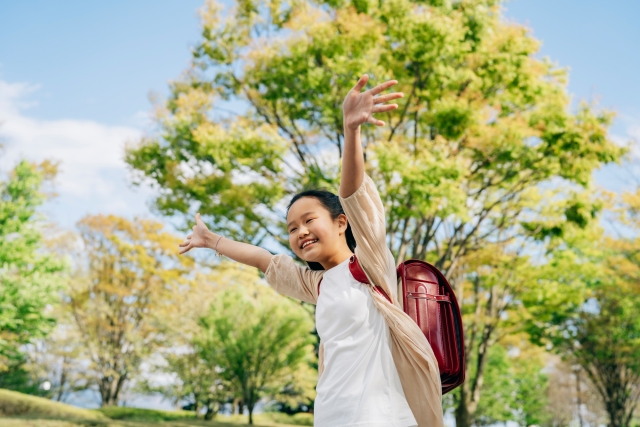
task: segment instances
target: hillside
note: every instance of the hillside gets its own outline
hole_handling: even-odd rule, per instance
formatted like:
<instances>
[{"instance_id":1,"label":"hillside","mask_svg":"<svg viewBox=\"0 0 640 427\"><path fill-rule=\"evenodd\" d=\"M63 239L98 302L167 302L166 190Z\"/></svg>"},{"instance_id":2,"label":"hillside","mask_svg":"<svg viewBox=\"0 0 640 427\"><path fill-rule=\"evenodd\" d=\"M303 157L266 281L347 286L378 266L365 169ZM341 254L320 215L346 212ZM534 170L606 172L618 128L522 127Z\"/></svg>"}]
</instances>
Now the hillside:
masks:
<instances>
[{"instance_id":1,"label":"hillside","mask_svg":"<svg viewBox=\"0 0 640 427\"><path fill-rule=\"evenodd\" d=\"M236 416L230 417L220 416L213 422L194 419L194 413L185 411L161 411L132 408L112 407L99 410L92 410L84 409L46 399L7 390L0 388L0 426L5 427L144 427L160 424L164 427L193 427L197 426L220 427L234 427L247 424L247 416ZM295 425L313 426L313 417L309 414L298 414L294 417L283 414L255 414L255 427L289 427Z\"/></svg>"}]
</instances>

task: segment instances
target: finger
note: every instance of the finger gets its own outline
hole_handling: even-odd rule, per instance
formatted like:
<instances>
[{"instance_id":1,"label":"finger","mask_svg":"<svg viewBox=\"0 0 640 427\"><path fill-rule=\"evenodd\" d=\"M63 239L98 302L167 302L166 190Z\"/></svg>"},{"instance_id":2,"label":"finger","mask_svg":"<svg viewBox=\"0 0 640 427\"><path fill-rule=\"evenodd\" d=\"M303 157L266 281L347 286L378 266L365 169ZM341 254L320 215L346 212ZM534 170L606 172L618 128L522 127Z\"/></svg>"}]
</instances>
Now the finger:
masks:
<instances>
[{"instance_id":1,"label":"finger","mask_svg":"<svg viewBox=\"0 0 640 427\"><path fill-rule=\"evenodd\" d=\"M368 81L369 80L369 76L366 74L364 74L358 81L357 83L352 90L353 91L357 92L361 92L364 87Z\"/></svg>"},{"instance_id":2,"label":"finger","mask_svg":"<svg viewBox=\"0 0 640 427\"><path fill-rule=\"evenodd\" d=\"M197 223L200 222L202 222L200 215L200 213L197 213L195 217Z\"/></svg>"},{"instance_id":3,"label":"finger","mask_svg":"<svg viewBox=\"0 0 640 427\"><path fill-rule=\"evenodd\" d=\"M192 249L192 245L191 247L190 245L186 247L179 252L179 254L183 254L187 252L191 249Z\"/></svg>"},{"instance_id":4,"label":"finger","mask_svg":"<svg viewBox=\"0 0 640 427\"><path fill-rule=\"evenodd\" d=\"M384 126L385 124L385 122L374 118L373 116L370 116L367 121L368 122L377 126Z\"/></svg>"},{"instance_id":5,"label":"finger","mask_svg":"<svg viewBox=\"0 0 640 427\"><path fill-rule=\"evenodd\" d=\"M371 92L374 96L380 93L394 85L398 83L397 80L390 80L374 87L374 88L370 89L370 94Z\"/></svg>"},{"instance_id":6,"label":"finger","mask_svg":"<svg viewBox=\"0 0 640 427\"><path fill-rule=\"evenodd\" d=\"M394 99L404 98L404 94L402 92L397 92L393 93L379 96L373 98L375 104L384 103L385 103Z\"/></svg>"},{"instance_id":7,"label":"finger","mask_svg":"<svg viewBox=\"0 0 640 427\"><path fill-rule=\"evenodd\" d=\"M185 241L179 244L180 247L183 247L188 245L192 242L190 242L190 237L188 237Z\"/></svg>"},{"instance_id":8,"label":"finger","mask_svg":"<svg viewBox=\"0 0 640 427\"><path fill-rule=\"evenodd\" d=\"M387 105L377 105L373 107L372 112L373 113L385 112L397 109L399 105L395 104L389 104Z\"/></svg>"}]
</instances>

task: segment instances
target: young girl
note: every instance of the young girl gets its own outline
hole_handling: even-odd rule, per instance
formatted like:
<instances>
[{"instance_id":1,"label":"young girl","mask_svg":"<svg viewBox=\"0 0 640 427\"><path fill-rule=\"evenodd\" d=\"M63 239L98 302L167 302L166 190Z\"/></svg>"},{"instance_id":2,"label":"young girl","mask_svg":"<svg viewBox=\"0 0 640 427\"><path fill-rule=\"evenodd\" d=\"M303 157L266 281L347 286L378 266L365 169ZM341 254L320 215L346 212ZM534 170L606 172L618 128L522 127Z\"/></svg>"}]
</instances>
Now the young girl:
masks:
<instances>
[{"instance_id":1,"label":"young girl","mask_svg":"<svg viewBox=\"0 0 640 427\"><path fill-rule=\"evenodd\" d=\"M296 255L308 263L311 268L302 267L287 255L274 255L262 248L230 240L208 230L198 214L192 234L181 244L181 254L193 248L210 248L231 259L260 269L271 286L282 294L317 305L316 324L320 338L319 375L314 414L316 427L394 426L442 427L441 386L437 362L429 344L418 326L401 310L396 293L396 266L394 258L386 245L384 208L374 183L364 172L364 161L359 127L366 122L382 127L385 123L374 118L372 114L396 109L398 105L385 103L404 96L400 92L376 96L397 83L394 79L361 93L369 78L365 74L347 95L343 104L344 126L344 148L339 196L325 191L313 190L300 193L292 199L287 212L287 221L291 248ZM354 252L371 285L360 283L354 279L348 267ZM374 290L372 285L379 286L392 298L392 304Z\"/></svg>"}]
</instances>

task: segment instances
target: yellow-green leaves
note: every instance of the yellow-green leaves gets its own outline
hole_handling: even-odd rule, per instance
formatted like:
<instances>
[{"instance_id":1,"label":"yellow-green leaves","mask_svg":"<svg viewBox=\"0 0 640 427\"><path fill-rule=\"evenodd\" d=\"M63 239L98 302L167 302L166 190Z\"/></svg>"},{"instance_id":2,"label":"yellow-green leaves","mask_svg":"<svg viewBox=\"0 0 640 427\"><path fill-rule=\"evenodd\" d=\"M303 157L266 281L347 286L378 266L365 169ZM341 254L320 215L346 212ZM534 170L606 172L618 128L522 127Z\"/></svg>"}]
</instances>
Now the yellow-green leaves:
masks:
<instances>
[{"instance_id":1,"label":"yellow-green leaves","mask_svg":"<svg viewBox=\"0 0 640 427\"><path fill-rule=\"evenodd\" d=\"M186 283L187 267L194 265L191 258L178 256L176 248L181 239L163 230L162 224L154 221L138 219L131 221L115 216L98 215L85 217L79 224L86 259L78 259L79 269L65 298L77 329L82 337L84 355L91 361L89 381L97 386L103 405L116 405L122 388L128 379L136 373L143 357L148 355L164 343L161 327L163 318L174 309L174 295L179 286Z\"/></svg>"},{"instance_id":2,"label":"yellow-green leaves","mask_svg":"<svg viewBox=\"0 0 640 427\"><path fill-rule=\"evenodd\" d=\"M158 208L168 214L191 214L196 207L220 228L227 228L232 236L256 242L266 235L278 236L281 198L309 185L336 185L343 144L341 102L360 74L368 72L374 83L394 77L406 97L398 101L398 110L380 116L390 125L384 128L363 127L363 139L369 172L379 184L388 207L388 230L394 234L392 249L397 255L424 258L429 250L439 266L464 265L451 257L461 257L485 239L510 238L523 231L519 223L535 220L527 194L560 178L587 187L593 169L619 158L623 152L605 137L611 114L585 106L572 114L566 89L566 72L535 56L540 45L523 27L505 22L500 16L500 2L485 0L454 2L419 2L403 0L384 2L280 2L256 0L238 2L235 8L225 9L210 1L203 12L203 40L195 51L194 67L183 79L173 84L165 115L159 121L163 132L129 150L128 163L159 185ZM243 102L247 112L225 119L216 111L222 98Z\"/></svg>"}]
</instances>

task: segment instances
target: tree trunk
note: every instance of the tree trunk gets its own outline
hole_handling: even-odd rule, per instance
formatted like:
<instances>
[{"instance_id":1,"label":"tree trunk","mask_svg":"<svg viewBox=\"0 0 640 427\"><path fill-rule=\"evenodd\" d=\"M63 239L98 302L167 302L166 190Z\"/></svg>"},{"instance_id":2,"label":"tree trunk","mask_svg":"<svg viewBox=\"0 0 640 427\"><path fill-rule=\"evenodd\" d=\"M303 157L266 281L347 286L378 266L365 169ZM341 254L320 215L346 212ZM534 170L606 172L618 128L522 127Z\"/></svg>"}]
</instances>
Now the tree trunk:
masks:
<instances>
[{"instance_id":1,"label":"tree trunk","mask_svg":"<svg viewBox=\"0 0 640 427\"><path fill-rule=\"evenodd\" d=\"M466 404L461 401L457 407L455 412L456 422L456 427L470 427L472 424L471 414L469 412Z\"/></svg>"},{"instance_id":2,"label":"tree trunk","mask_svg":"<svg viewBox=\"0 0 640 427\"><path fill-rule=\"evenodd\" d=\"M55 401L61 402L64 395L64 391L67 380L67 367L69 363L68 357L63 357L60 377L58 391L55 398Z\"/></svg>"},{"instance_id":3,"label":"tree trunk","mask_svg":"<svg viewBox=\"0 0 640 427\"><path fill-rule=\"evenodd\" d=\"M257 400L255 391L253 387L249 387L247 391L248 392L245 396L245 402L249 415L249 424L253 426L253 412L255 404Z\"/></svg>"},{"instance_id":4,"label":"tree trunk","mask_svg":"<svg viewBox=\"0 0 640 427\"><path fill-rule=\"evenodd\" d=\"M252 415L254 407L253 408L253 404L249 405L247 405L247 407L249 415L249 425L253 425L253 419Z\"/></svg>"},{"instance_id":5,"label":"tree trunk","mask_svg":"<svg viewBox=\"0 0 640 427\"><path fill-rule=\"evenodd\" d=\"M467 381L464 382L460 388L460 399L455 411L456 427L472 427L474 420L475 412L477 408L477 403L471 401L471 392Z\"/></svg>"},{"instance_id":6,"label":"tree trunk","mask_svg":"<svg viewBox=\"0 0 640 427\"><path fill-rule=\"evenodd\" d=\"M576 388L577 406L577 410L579 423L579 427L583 427L583 419L581 409L582 403L581 399L580 378L580 370L579 368L575 371L576 373Z\"/></svg>"},{"instance_id":7,"label":"tree trunk","mask_svg":"<svg viewBox=\"0 0 640 427\"><path fill-rule=\"evenodd\" d=\"M206 407L206 411L203 419L208 421L214 419L218 411L216 407L216 403L214 402L206 402L208 403L204 406Z\"/></svg>"},{"instance_id":8,"label":"tree trunk","mask_svg":"<svg viewBox=\"0 0 640 427\"><path fill-rule=\"evenodd\" d=\"M615 359L606 364L602 364L595 370L592 365L586 364L581 364L584 370L592 381L595 384L609 418L608 427L628 427L631 423L637 404L637 396L633 392L634 387L640 385L640 378L635 376L629 377L629 372L619 361ZM619 342L613 345L619 347Z\"/></svg>"},{"instance_id":9,"label":"tree trunk","mask_svg":"<svg viewBox=\"0 0 640 427\"><path fill-rule=\"evenodd\" d=\"M200 403L199 396L198 394L194 394L194 405L195 417L196 419L200 418L199 410L200 408Z\"/></svg>"},{"instance_id":10,"label":"tree trunk","mask_svg":"<svg viewBox=\"0 0 640 427\"><path fill-rule=\"evenodd\" d=\"M627 403L628 397L624 396L626 391L621 385L621 389L615 390L609 390L609 395L605 402L605 408L609 417L609 427L629 427L629 421L631 420L632 414L628 413Z\"/></svg>"},{"instance_id":11,"label":"tree trunk","mask_svg":"<svg viewBox=\"0 0 640 427\"><path fill-rule=\"evenodd\" d=\"M102 378L99 384L99 389L101 397L101 406L117 406L118 402L119 394L126 379L126 374L118 377Z\"/></svg>"}]
</instances>

